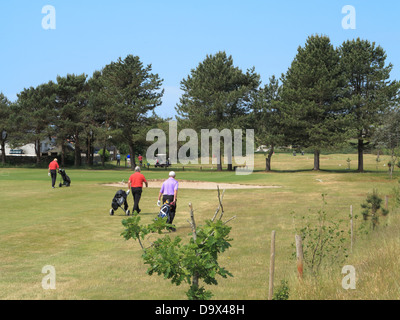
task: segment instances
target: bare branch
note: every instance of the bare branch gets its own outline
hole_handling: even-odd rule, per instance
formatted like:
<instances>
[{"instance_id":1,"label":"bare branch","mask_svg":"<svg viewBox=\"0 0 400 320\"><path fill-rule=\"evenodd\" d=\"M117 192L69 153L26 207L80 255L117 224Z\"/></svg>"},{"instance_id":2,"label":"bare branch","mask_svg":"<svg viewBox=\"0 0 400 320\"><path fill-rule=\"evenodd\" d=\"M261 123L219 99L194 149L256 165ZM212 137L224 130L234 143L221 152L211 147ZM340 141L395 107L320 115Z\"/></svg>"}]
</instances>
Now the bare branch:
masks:
<instances>
[{"instance_id":1,"label":"bare branch","mask_svg":"<svg viewBox=\"0 0 400 320\"><path fill-rule=\"evenodd\" d=\"M189 203L190 211L191 223L189 220L189 222L191 225L193 233L193 239L196 243L197 238L196 229L196 225L194 217L194 212L193 208L192 203Z\"/></svg>"},{"instance_id":2,"label":"bare branch","mask_svg":"<svg viewBox=\"0 0 400 320\"><path fill-rule=\"evenodd\" d=\"M231 221L237 218L235 217L237 216L233 216L233 217L224 222L224 226L225 225Z\"/></svg>"},{"instance_id":3,"label":"bare branch","mask_svg":"<svg viewBox=\"0 0 400 320\"><path fill-rule=\"evenodd\" d=\"M219 205L214 215L214 216L211 221L214 222L219 212L221 211L221 214L219 220L221 220L224 213L224 211L222 201L224 196L225 190L223 190L222 195L222 197L220 191L219 186L217 186L218 195Z\"/></svg>"}]
</instances>

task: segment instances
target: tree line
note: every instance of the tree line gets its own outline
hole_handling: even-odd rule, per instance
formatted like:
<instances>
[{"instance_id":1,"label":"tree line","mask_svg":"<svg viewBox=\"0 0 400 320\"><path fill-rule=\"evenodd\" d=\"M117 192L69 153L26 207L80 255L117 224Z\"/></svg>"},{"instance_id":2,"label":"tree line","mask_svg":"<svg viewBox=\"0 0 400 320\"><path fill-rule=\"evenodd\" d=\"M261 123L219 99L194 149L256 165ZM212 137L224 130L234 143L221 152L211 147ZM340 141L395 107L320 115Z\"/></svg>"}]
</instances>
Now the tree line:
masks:
<instances>
[{"instance_id":1,"label":"tree line","mask_svg":"<svg viewBox=\"0 0 400 320\"><path fill-rule=\"evenodd\" d=\"M175 108L179 126L196 130L207 129L254 129L257 143L270 146L266 160L266 170L271 170L271 160L276 146L295 146L314 150L314 170L320 170L320 154L322 150L333 149L353 139L357 140L358 158L358 171L364 171L363 156L366 146L371 143L389 146L398 145L399 138L384 133L397 125L392 123L398 111L399 82L389 77L394 65L387 62L387 55L383 48L370 41L360 39L348 40L335 49L327 35L311 35L299 49L288 70L279 77L273 76L262 87L260 75L252 67L244 72L234 65L232 57L222 51L208 56L181 81L180 86L183 93ZM61 155L63 162L68 142L73 142L75 149L75 165L80 167L82 150L86 150L86 162L93 165L93 146L99 145L105 148L109 143L128 146L131 155L147 146L146 135L150 128L161 127L167 120L156 115L155 110L161 104L164 91L162 87L163 79L152 71L152 65L145 66L137 56L129 55L124 59L120 58L90 76L69 74L63 77L58 76L56 81L25 89L18 94L16 102L11 102L0 93L0 130L11 133L6 137L1 135L2 161L5 162L4 145L6 140L12 144L35 143L38 163L40 160L40 141L49 136L55 136L62 150ZM222 170L222 164L219 160L218 170Z\"/></svg>"},{"instance_id":2,"label":"tree line","mask_svg":"<svg viewBox=\"0 0 400 320\"><path fill-rule=\"evenodd\" d=\"M137 56L129 55L124 60L120 58L115 62L109 64L99 71L95 71L90 78L85 74L77 75L58 76L56 82L50 81L35 87L26 88L17 95L17 100L12 103L4 95L0 96L0 108L1 116L0 129L9 132L7 139L12 145L21 145L34 142L38 164L40 160L40 141L48 137L56 137L57 145L61 146L61 159L63 164L68 144L74 143L74 165L79 167L82 163L82 150L86 150L86 161L88 165L93 165L94 150L95 145L103 146L103 151L110 143L127 145L132 156L145 142L145 131L161 120L152 113L157 106L161 105L161 99L164 92L161 88L163 80L156 74L152 73L152 65L144 66ZM4 150L4 140L2 140L2 150ZM3 162L6 162L3 151Z\"/></svg>"}]
</instances>

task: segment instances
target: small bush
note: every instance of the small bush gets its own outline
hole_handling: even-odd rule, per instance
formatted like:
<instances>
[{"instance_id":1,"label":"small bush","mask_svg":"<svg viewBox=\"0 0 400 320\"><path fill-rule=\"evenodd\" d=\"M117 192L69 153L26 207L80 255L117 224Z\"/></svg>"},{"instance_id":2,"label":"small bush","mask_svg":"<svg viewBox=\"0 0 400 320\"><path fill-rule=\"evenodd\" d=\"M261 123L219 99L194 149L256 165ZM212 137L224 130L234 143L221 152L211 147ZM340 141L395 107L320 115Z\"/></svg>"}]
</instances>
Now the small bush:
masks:
<instances>
[{"instance_id":1,"label":"small bush","mask_svg":"<svg viewBox=\"0 0 400 320\"><path fill-rule=\"evenodd\" d=\"M289 289L288 282L287 280L282 280L280 286L277 287L274 293L272 300L288 300L290 291Z\"/></svg>"},{"instance_id":2,"label":"small bush","mask_svg":"<svg viewBox=\"0 0 400 320\"><path fill-rule=\"evenodd\" d=\"M372 229L374 230L379 224L379 218L382 216L387 216L389 212L388 210L382 207L382 204L383 200L379 195L377 190L373 189L373 193L368 195L366 200L361 206L363 210L362 213L364 220L364 221L371 220Z\"/></svg>"}]
</instances>

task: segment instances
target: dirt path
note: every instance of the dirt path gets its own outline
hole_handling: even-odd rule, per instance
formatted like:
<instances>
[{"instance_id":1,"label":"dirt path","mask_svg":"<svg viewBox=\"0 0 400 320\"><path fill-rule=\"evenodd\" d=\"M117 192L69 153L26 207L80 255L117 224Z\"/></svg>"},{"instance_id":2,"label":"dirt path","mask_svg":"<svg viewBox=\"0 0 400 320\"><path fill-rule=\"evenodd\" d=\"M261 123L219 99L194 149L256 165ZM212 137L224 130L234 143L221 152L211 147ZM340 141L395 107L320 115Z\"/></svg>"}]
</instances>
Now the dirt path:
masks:
<instances>
[{"instance_id":1,"label":"dirt path","mask_svg":"<svg viewBox=\"0 0 400 320\"><path fill-rule=\"evenodd\" d=\"M193 189L212 190L216 190L218 185L220 189L264 189L277 188L281 188L281 186L273 186L251 185L239 184L223 183L207 182L193 181L179 180L179 189ZM160 188L162 184L165 180L148 180L149 188ZM107 184L103 184L103 186L112 187L127 187L127 182L119 182L117 183Z\"/></svg>"}]
</instances>

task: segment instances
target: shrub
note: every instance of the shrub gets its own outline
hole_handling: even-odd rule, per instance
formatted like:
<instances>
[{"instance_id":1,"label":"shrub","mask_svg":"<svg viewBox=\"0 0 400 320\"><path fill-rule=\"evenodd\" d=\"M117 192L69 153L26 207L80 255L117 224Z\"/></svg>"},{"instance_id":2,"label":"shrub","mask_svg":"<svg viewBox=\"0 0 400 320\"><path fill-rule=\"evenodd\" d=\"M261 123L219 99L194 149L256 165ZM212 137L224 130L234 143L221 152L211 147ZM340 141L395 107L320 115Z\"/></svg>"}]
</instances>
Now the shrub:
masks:
<instances>
[{"instance_id":1,"label":"shrub","mask_svg":"<svg viewBox=\"0 0 400 320\"><path fill-rule=\"evenodd\" d=\"M371 220L372 229L374 230L379 224L379 218L382 216L387 216L389 212L388 210L382 207L382 204L383 200L379 195L377 190L375 189L374 188L372 194L367 195L367 199L366 200L361 206L363 210L362 213L365 222L366 221Z\"/></svg>"},{"instance_id":2,"label":"shrub","mask_svg":"<svg viewBox=\"0 0 400 320\"><path fill-rule=\"evenodd\" d=\"M327 203L325 199L326 194L322 194L322 198L323 204L321 209L317 211L317 223L313 223L309 221L303 215L302 220L306 222L300 229L296 229L296 233L301 236L303 245L303 252L305 268L313 275L317 276L322 266L338 264L342 263L348 256L348 240L345 236L346 233L341 226L344 220L334 221L328 220L327 213L325 209ZM296 258L296 253L295 251L291 257ZM293 242L292 246L295 250L295 245ZM310 216L312 215L310 211Z\"/></svg>"},{"instance_id":3,"label":"shrub","mask_svg":"<svg viewBox=\"0 0 400 320\"><path fill-rule=\"evenodd\" d=\"M287 280L281 280L281 282L280 286L277 287L274 293L272 300L288 300L289 298L289 292L290 292Z\"/></svg>"}]
</instances>

